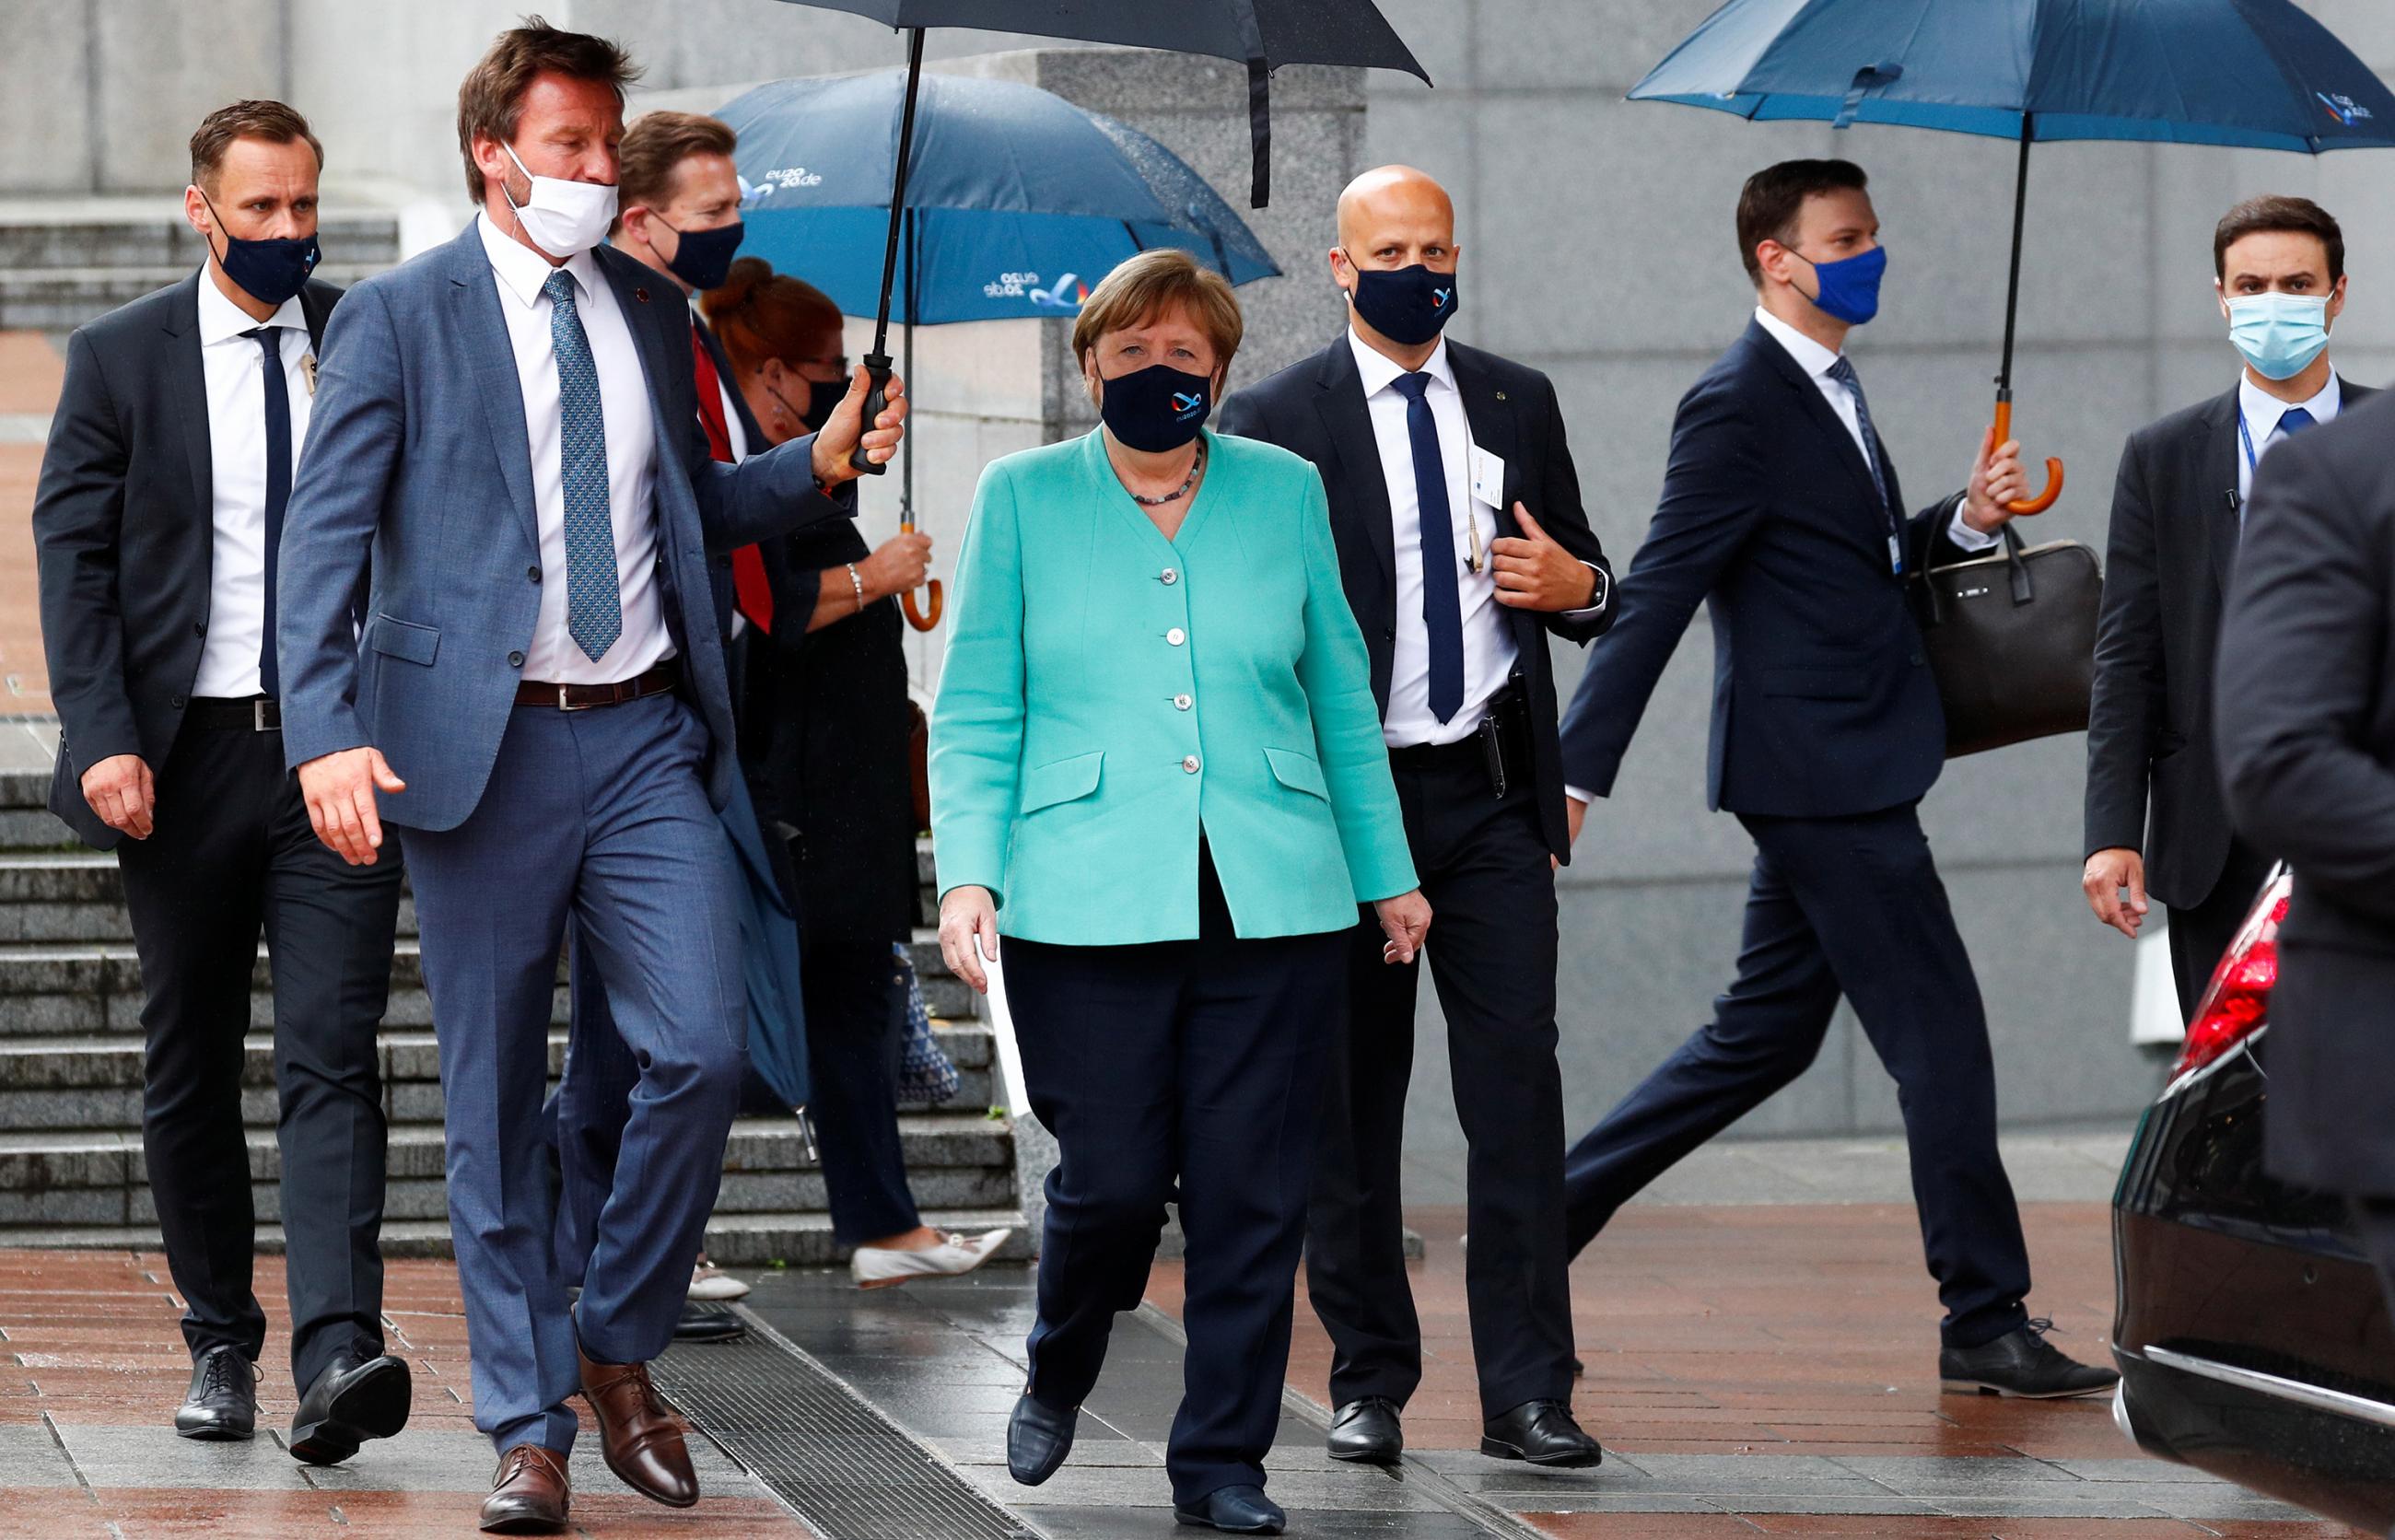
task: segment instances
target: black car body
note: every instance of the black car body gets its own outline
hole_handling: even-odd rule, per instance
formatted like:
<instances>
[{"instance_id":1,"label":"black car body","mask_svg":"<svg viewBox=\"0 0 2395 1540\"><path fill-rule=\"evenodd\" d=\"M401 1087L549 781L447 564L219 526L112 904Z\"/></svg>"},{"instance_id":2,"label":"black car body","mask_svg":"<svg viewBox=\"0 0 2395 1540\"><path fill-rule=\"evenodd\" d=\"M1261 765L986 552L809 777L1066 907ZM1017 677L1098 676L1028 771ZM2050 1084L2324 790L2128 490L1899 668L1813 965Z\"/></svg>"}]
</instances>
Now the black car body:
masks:
<instances>
[{"instance_id":1,"label":"black car body","mask_svg":"<svg viewBox=\"0 0 2395 1540\"><path fill-rule=\"evenodd\" d=\"M2342 1198L2284 1185L2264 1169L2262 1131L2269 1108L2269 1000L2277 967L2276 932L2291 897L2283 872L2270 881L2198 1008L2179 1065L2141 1122L2115 1195L2117 1421L2141 1448L2380 1534L2395 1526L2395 1331L2376 1272L2358 1244Z\"/></svg>"}]
</instances>

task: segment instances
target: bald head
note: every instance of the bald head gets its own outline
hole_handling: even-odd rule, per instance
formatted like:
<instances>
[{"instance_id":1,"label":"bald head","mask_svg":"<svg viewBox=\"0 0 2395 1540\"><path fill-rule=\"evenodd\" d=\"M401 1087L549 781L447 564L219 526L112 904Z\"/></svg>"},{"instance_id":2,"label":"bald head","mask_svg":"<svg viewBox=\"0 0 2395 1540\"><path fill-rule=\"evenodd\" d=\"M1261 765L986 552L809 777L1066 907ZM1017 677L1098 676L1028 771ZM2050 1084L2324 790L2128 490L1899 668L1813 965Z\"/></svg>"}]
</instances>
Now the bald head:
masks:
<instances>
[{"instance_id":1,"label":"bald head","mask_svg":"<svg viewBox=\"0 0 2395 1540\"><path fill-rule=\"evenodd\" d=\"M1452 246L1454 218L1452 202L1443 187L1428 175L1413 167L1392 165L1367 171L1350 182L1339 198L1337 212L1340 244L1360 258L1375 245L1381 232L1396 227L1410 230L1432 229L1440 232L1440 244Z\"/></svg>"},{"instance_id":2,"label":"bald head","mask_svg":"<svg viewBox=\"0 0 2395 1540\"><path fill-rule=\"evenodd\" d=\"M1418 367L1435 348L1437 332L1452 310L1456 285L1448 280L1457 270L1453 204L1445 190L1427 174L1409 166L1390 165L1365 172L1347 186L1338 203L1339 244L1328 254L1332 280L1355 303L1363 272L1411 272L1408 279L1375 280L1375 296L1403 295L1397 308L1409 312L1405 318L1380 303L1351 311L1356 336L1410 369Z\"/></svg>"}]
</instances>

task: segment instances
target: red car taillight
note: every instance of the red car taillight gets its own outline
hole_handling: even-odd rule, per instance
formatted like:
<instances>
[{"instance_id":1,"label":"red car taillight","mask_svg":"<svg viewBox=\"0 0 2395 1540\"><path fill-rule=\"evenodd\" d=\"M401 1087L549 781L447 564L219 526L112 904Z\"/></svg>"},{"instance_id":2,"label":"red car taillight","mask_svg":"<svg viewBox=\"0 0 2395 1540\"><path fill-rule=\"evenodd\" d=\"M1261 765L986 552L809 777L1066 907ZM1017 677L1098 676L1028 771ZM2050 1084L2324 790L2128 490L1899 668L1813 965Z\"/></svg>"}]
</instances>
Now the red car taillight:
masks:
<instances>
[{"instance_id":1,"label":"red car taillight","mask_svg":"<svg viewBox=\"0 0 2395 1540\"><path fill-rule=\"evenodd\" d=\"M2216 968L2188 1031L2183 1050L2172 1073L2172 1080L2214 1062L2267 1022L2269 1000L2278 977L2278 932L2288 910L2291 878L2283 872L2271 881Z\"/></svg>"}]
</instances>

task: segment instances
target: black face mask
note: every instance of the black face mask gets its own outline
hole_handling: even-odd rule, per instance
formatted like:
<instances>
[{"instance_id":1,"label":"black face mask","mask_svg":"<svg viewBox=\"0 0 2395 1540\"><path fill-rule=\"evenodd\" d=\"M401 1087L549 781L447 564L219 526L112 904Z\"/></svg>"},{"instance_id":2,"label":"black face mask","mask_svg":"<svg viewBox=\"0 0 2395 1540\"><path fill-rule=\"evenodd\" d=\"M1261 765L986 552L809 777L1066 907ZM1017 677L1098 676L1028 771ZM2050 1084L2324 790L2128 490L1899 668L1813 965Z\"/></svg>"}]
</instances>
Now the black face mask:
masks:
<instances>
[{"instance_id":1,"label":"black face mask","mask_svg":"<svg viewBox=\"0 0 2395 1540\"><path fill-rule=\"evenodd\" d=\"M265 304L278 307L300 293L322 257L317 237L239 240L224 230L222 219L204 192L204 201L217 223L225 248L219 259L226 276L241 290Z\"/></svg>"},{"instance_id":2,"label":"black face mask","mask_svg":"<svg viewBox=\"0 0 2395 1540\"><path fill-rule=\"evenodd\" d=\"M1460 290L1455 273L1436 273L1422 264L1396 270L1356 270L1357 283L1352 298L1357 314L1379 333L1401 346L1418 346L1434 340L1460 306Z\"/></svg>"},{"instance_id":3,"label":"black face mask","mask_svg":"<svg viewBox=\"0 0 2395 1540\"><path fill-rule=\"evenodd\" d=\"M827 382L808 380L809 402L804 415L778 390L770 386L765 387L779 403L794 416L801 417L802 427L810 430L819 430L846 395L849 388L848 381Z\"/></svg>"},{"instance_id":4,"label":"black face mask","mask_svg":"<svg viewBox=\"0 0 2395 1540\"><path fill-rule=\"evenodd\" d=\"M677 250L666 266L676 278L702 292L721 287L728 278L730 269L745 236L745 223L740 221L710 230L682 231L658 217L656 221L678 235Z\"/></svg>"},{"instance_id":5,"label":"black face mask","mask_svg":"<svg viewBox=\"0 0 2395 1540\"><path fill-rule=\"evenodd\" d=\"M1211 379L1160 363L1102 381L1101 416L1105 424L1126 447L1145 453L1164 453L1185 445L1197 438L1211 413Z\"/></svg>"}]
</instances>

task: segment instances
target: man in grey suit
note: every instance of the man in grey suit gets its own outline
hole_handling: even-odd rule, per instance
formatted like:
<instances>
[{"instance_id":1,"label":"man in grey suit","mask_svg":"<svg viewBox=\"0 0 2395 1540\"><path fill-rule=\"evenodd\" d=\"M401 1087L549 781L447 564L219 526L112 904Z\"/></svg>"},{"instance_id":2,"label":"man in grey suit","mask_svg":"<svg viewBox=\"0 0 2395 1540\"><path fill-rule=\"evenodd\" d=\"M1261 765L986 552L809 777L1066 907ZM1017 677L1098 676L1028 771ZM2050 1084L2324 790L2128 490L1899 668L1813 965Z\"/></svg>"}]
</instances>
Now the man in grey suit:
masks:
<instances>
[{"instance_id":1,"label":"man in grey suit","mask_svg":"<svg viewBox=\"0 0 2395 1540\"><path fill-rule=\"evenodd\" d=\"M885 462L900 439L903 394L862 433L863 374L820 433L731 467L712 461L698 424L687 312L677 292L644 267L599 245L613 217L625 86L637 72L613 43L533 22L502 34L460 87L459 138L478 216L457 241L352 289L328 336L312 431L285 520L280 639L286 747L319 836L351 862L373 863L381 842L377 794L406 835L445 1090L448 1198L470 1333L476 1418L501 1454L483 1527L509 1530L563 1525L576 1389L592 1403L610 1470L646 1496L681 1507L698 1496L681 1426L650 1388L645 1362L667 1347L716 1191L741 1067L746 1019L733 859L717 818L738 775L721 648L708 597L708 554L845 514L853 449ZM552 1244L554 1215L540 1121L553 973L569 915L598 965L620 1031L642 1065L618 1165L571 1317ZM370 558L373 586L363 635L353 637L346 601Z\"/></svg>"}]
</instances>

